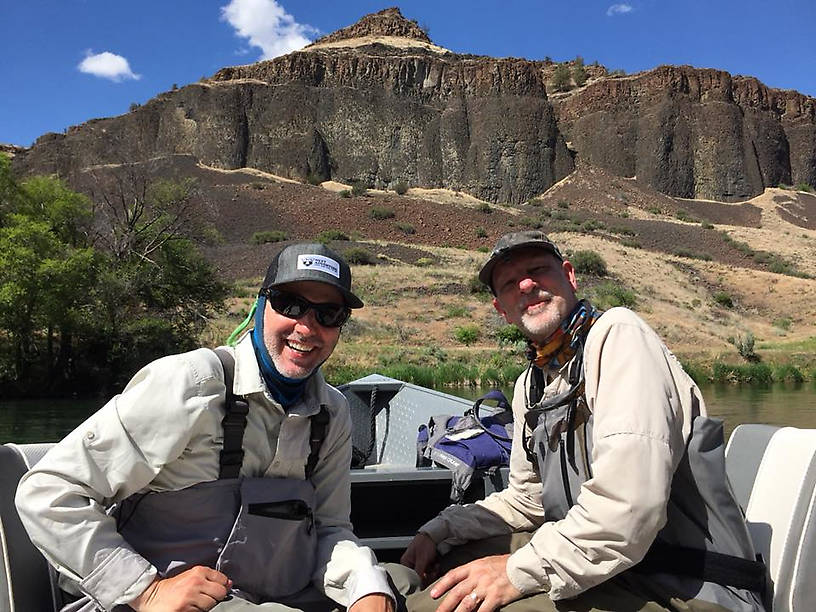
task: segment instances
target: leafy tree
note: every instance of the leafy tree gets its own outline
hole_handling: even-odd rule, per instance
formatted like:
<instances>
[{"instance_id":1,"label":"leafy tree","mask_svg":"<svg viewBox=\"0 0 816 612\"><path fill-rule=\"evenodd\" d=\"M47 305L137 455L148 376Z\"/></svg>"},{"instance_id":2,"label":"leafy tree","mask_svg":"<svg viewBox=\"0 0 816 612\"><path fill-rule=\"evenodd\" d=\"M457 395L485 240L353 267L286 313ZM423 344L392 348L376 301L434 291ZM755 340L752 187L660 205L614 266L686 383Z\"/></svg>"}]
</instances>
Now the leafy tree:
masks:
<instances>
[{"instance_id":1,"label":"leafy tree","mask_svg":"<svg viewBox=\"0 0 816 612\"><path fill-rule=\"evenodd\" d=\"M107 385L118 386L140 366L161 354L191 348L206 319L223 298L225 289L194 244L205 228L196 209L192 182L94 182L97 197L92 201L55 178L34 177L18 183L10 173L8 160L0 155L0 393L45 394L86 391Z\"/></svg>"},{"instance_id":2,"label":"leafy tree","mask_svg":"<svg viewBox=\"0 0 816 612\"><path fill-rule=\"evenodd\" d=\"M571 77L569 68L564 64L559 64L554 71L551 83L553 87L556 91L569 91L571 84Z\"/></svg>"}]
</instances>

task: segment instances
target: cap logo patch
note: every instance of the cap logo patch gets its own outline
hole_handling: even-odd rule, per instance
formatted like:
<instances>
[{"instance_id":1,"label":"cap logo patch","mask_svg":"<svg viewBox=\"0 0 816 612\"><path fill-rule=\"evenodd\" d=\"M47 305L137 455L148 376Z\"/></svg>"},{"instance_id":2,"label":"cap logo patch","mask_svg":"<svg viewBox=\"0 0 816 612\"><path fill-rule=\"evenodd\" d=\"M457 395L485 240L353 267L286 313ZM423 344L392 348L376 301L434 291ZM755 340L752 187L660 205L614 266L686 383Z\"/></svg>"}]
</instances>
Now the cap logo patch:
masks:
<instances>
[{"instance_id":1,"label":"cap logo patch","mask_svg":"<svg viewBox=\"0 0 816 612\"><path fill-rule=\"evenodd\" d=\"M321 255L313 254L305 254L297 256L297 270L315 270L329 274L339 279L340 277L340 264L333 259Z\"/></svg>"}]
</instances>

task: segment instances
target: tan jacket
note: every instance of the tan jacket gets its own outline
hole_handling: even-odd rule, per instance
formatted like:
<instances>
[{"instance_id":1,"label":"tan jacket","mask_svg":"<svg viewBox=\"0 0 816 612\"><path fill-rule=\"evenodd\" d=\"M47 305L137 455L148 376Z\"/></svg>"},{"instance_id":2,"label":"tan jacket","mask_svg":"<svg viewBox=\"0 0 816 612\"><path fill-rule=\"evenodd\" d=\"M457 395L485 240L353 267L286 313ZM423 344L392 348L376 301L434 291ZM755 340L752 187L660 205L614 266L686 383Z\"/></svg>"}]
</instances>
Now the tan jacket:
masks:
<instances>
[{"instance_id":1,"label":"tan jacket","mask_svg":"<svg viewBox=\"0 0 816 612\"><path fill-rule=\"evenodd\" d=\"M21 480L16 500L19 513L35 545L60 572L75 580L104 609L133 600L152 582L157 570L133 550L116 530L115 521L104 513L107 507L137 492L176 490L218 478L225 391L221 364L213 351L203 349L159 359L139 371L122 392L59 443ZM243 445L245 452L241 475L303 478L309 447L310 418L323 403L329 407L330 424L312 480L318 493L314 514L318 530L317 570L312 582L330 597L347 607L364 595L375 593L391 594L385 573L368 548L359 545L350 525L350 490L351 422L347 401L342 394L326 383L319 372L311 378L302 400L286 412L267 395L248 334L235 349L234 394L248 397L250 407Z\"/></svg>"},{"instance_id":2,"label":"tan jacket","mask_svg":"<svg viewBox=\"0 0 816 612\"><path fill-rule=\"evenodd\" d=\"M548 522L541 505L541 483L521 444L529 383L525 372L516 382L513 400L515 427L508 488L472 505L450 507L422 527L444 554L452 545L514 531L535 531L530 543L512 554L507 565L508 580L523 594L547 591L553 600L573 597L639 562L666 521L666 508L673 474L684 453L693 418L706 410L698 388L652 329L635 314L620 307L606 312L591 329L585 347L586 399L594 417L592 468L593 477L583 485L576 502L562 520ZM546 398L566 389L566 365L560 372L547 372Z\"/></svg>"}]
</instances>

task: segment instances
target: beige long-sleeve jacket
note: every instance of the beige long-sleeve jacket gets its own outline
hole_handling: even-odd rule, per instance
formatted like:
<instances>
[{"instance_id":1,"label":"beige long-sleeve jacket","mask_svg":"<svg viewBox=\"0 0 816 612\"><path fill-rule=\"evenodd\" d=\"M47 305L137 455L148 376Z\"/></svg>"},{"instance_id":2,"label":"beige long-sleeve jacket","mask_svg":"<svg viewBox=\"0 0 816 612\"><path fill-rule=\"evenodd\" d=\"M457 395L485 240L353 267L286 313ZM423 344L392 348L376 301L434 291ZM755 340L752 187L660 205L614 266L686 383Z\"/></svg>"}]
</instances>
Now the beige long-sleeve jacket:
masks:
<instances>
[{"instance_id":1,"label":"beige long-sleeve jacket","mask_svg":"<svg viewBox=\"0 0 816 612\"><path fill-rule=\"evenodd\" d=\"M521 446L529 383L524 373L516 382L513 400L515 427L508 488L472 505L450 507L422 527L444 553L453 545L514 531L535 531L530 543L510 556L507 566L508 579L523 594L547 591L553 600L573 597L639 562L666 521L666 509L673 475L684 453L691 431L692 418L706 411L699 390L654 331L634 313L621 307L608 310L590 330L585 349L586 398L594 419L591 465L593 477L583 485L574 505L562 520L548 521L541 504L542 484ZM548 372L545 398L567 389L566 366L560 372Z\"/></svg>"},{"instance_id":2,"label":"beige long-sleeve jacket","mask_svg":"<svg viewBox=\"0 0 816 612\"><path fill-rule=\"evenodd\" d=\"M159 359L139 371L122 392L58 444L21 481L16 499L19 514L35 545L60 572L79 582L80 586L104 610L130 601L144 591L156 575L156 569L132 549L116 530L115 521L104 512L108 506L137 492L177 490L218 478L225 391L222 364L211 350L203 349ZM303 478L309 447L310 418L323 403L329 407L330 424L312 480L318 496L314 515L318 530L317 570L312 582L329 596L345 606L370 593L391 593L384 570L377 566L373 553L358 543L350 524L350 491L351 421L347 402L343 395L325 383L319 372L312 377L302 400L286 412L267 395L248 334L235 349L234 394L246 396L250 405L243 446L245 454L240 475Z\"/></svg>"}]
</instances>

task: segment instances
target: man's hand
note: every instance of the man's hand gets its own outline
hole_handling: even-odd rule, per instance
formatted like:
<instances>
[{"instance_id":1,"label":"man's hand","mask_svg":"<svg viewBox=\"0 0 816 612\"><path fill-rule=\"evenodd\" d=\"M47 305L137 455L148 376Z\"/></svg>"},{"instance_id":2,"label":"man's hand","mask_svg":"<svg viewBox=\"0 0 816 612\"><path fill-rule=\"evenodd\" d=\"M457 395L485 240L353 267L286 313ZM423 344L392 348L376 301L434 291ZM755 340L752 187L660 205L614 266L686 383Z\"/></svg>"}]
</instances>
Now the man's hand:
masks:
<instances>
[{"instance_id":1,"label":"man's hand","mask_svg":"<svg viewBox=\"0 0 816 612\"><path fill-rule=\"evenodd\" d=\"M357 600L348 610L348 612L394 612L394 605L391 598L381 593L374 593L365 596Z\"/></svg>"},{"instance_id":2,"label":"man's hand","mask_svg":"<svg viewBox=\"0 0 816 612\"><path fill-rule=\"evenodd\" d=\"M143 593L129 604L136 612L194 612L210 610L226 597L232 585L232 581L220 571L203 566L195 566L171 578L154 580Z\"/></svg>"},{"instance_id":3,"label":"man's hand","mask_svg":"<svg viewBox=\"0 0 816 612\"><path fill-rule=\"evenodd\" d=\"M482 558L449 571L433 587L430 592L431 597L436 599L447 593L436 612L468 611L477 609L481 612L491 612L523 596L512 584L507 577L506 566L509 555L501 555Z\"/></svg>"},{"instance_id":4,"label":"man's hand","mask_svg":"<svg viewBox=\"0 0 816 612\"><path fill-rule=\"evenodd\" d=\"M420 578L422 588L424 588L437 578L439 571L438 556L435 542L427 534L420 532L413 539L400 559L400 563L415 570Z\"/></svg>"}]
</instances>

